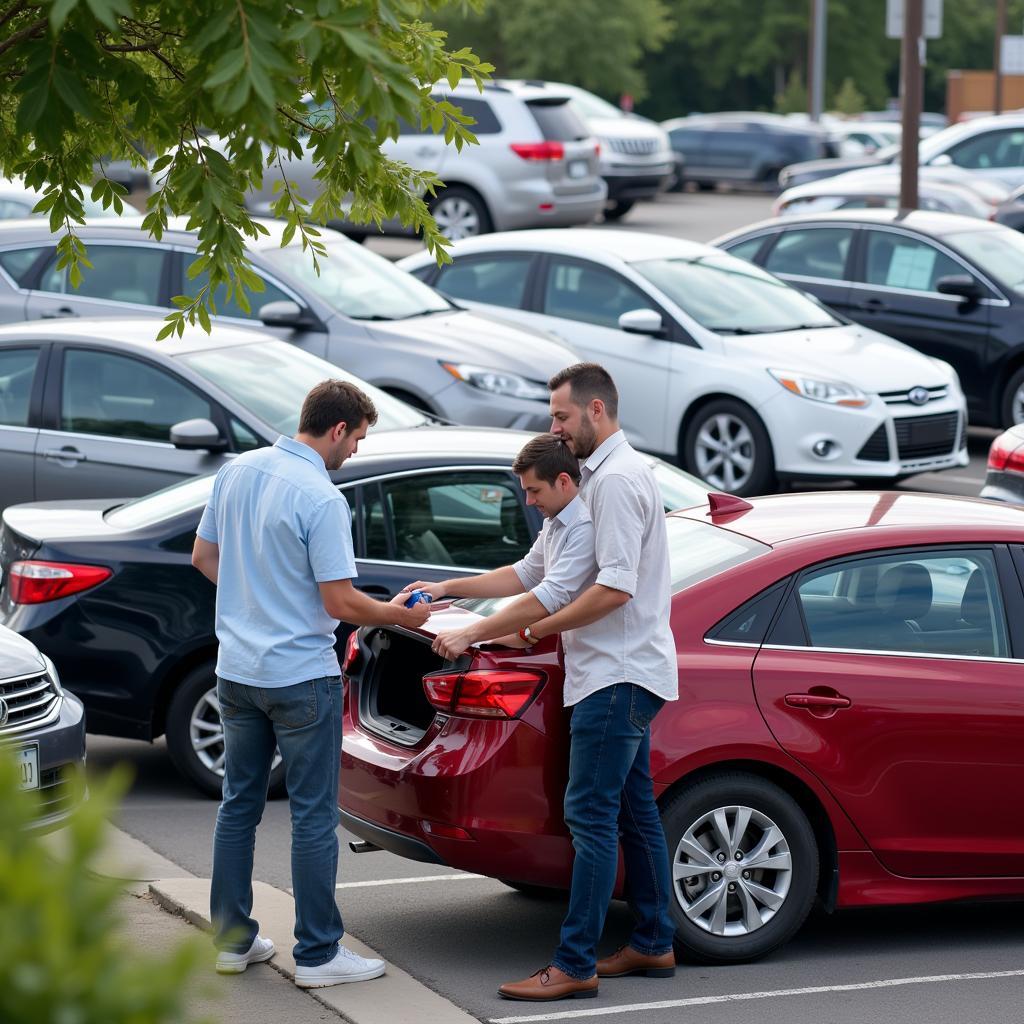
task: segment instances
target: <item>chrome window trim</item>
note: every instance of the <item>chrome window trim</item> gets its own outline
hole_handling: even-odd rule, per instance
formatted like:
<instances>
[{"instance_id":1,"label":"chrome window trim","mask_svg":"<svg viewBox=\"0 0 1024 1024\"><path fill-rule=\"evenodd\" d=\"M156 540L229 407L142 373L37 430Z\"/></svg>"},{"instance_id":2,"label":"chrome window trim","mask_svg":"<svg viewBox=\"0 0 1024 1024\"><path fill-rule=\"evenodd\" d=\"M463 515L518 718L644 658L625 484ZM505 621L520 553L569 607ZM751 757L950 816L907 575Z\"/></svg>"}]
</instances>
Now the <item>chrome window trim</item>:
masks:
<instances>
[{"instance_id":1,"label":"chrome window trim","mask_svg":"<svg viewBox=\"0 0 1024 1024\"><path fill-rule=\"evenodd\" d=\"M41 428L37 427L32 427L0 423L0 431L10 430L14 430L29 433L39 433Z\"/></svg>"},{"instance_id":2,"label":"chrome window trim","mask_svg":"<svg viewBox=\"0 0 1024 1024\"><path fill-rule=\"evenodd\" d=\"M447 572L461 572L484 573L492 570L475 567L452 565L439 565L432 563L426 563L414 561L409 562L360 557L356 556L355 562L368 564L401 567L416 566L420 568L427 568Z\"/></svg>"},{"instance_id":3,"label":"chrome window trim","mask_svg":"<svg viewBox=\"0 0 1024 1024\"><path fill-rule=\"evenodd\" d=\"M923 297L958 304L964 301L962 297L929 291L908 289L884 285L874 285L861 282L850 281L846 283L852 288L869 291L873 293L881 292L912 296L919 298ZM1011 303L1005 299L996 299L984 298L977 300L977 304L981 306L1009 307ZM993 290L1000 294L1000 290L992 286ZM972 276L983 277L977 273L972 273Z\"/></svg>"},{"instance_id":4,"label":"chrome window trim","mask_svg":"<svg viewBox=\"0 0 1024 1024\"><path fill-rule=\"evenodd\" d=\"M702 640L706 645L726 647L732 647L748 649L759 649L764 645L748 642L720 640L706 637Z\"/></svg>"},{"instance_id":5,"label":"chrome window trim","mask_svg":"<svg viewBox=\"0 0 1024 1024\"><path fill-rule=\"evenodd\" d=\"M500 471L509 476L513 475L510 463L506 466L482 465L478 464L468 465L452 465L434 466L411 470L406 470L390 473L384 473L347 482L336 484L339 489L346 490L362 485L386 480L456 471ZM395 457L407 457L403 454Z\"/></svg>"},{"instance_id":6,"label":"chrome window trim","mask_svg":"<svg viewBox=\"0 0 1024 1024\"><path fill-rule=\"evenodd\" d=\"M174 445L169 442L163 442L140 439L125 438L114 435L96 434L57 430L50 428L39 428L39 434L56 435L63 438L71 438L92 439L101 438L106 441L128 444L141 444L168 449L175 449Z\"/></svg>"},{"instance_id":7,"label":"chrome window trim","mask_svg":"<svg viewBox=\"0 0 1024 1024\"><path fill-rule=\"evenodd\" d=\"M1003 664L1024 665L1024 660L1015 658L954 654L937 654L925 652L918 652L803 646L764 644L761 649L791 652L807 652L864 655L875 657L888 657L921 658L940 661L989 662Z\"/></svg>"}]
</instances>

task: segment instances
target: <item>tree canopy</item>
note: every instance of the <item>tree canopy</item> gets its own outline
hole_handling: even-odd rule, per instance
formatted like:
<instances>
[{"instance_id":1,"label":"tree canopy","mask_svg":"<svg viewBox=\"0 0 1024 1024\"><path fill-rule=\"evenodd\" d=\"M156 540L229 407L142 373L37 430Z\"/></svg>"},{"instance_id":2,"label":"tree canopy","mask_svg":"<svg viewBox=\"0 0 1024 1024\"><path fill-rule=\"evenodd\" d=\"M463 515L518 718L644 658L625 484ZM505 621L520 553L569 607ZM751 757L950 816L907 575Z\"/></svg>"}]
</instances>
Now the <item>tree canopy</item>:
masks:
<instances>
[{"instance_id":1,"label":"tree canopy","mask_svg":"<svg viewBox=\"0 0 1024 1024\"><path fill-rule=\"evenodd\" d=\"M380 143L397 137L403 122L428 125L457 148L475 142L469 119L451 102L431 98L431 84L445 80L453 87L466 75L480 86L493 69L467 47L449 50L444 33L426 21L453 0L180 0L11 0L0 4L0 171L46 191L40 206L58 233L60 261L76 284L89 260L74 227L84 221L83 190L101 168L92 196L121 211L124 191L102 171L110 160L127 159L142 167L155 155L144 226L159 239L171 216L182 215L198 234L198 256L189 273L209 272L209 284L192 298L181 297L161 336L197 320L208 329L213 294L221 284L247 309L246 291L263 287L245 259L244 241L266 231L244 208L245 193L260 183L266 166L284 167L288 154L299 158L307 147L318 168L319 196L300 196L285 177L273 213L285 220L284 243L299 238L314 261L325 251L314 224L343 217L366 224L394 217L421 232L428 248L443 261L446 243L423 200L441 184L435 175L386 158ZM206 139L209 131L220 137L215 147ZM460 8L472 7L478 0L461 0Z\"/></svg>"}]
</instances>

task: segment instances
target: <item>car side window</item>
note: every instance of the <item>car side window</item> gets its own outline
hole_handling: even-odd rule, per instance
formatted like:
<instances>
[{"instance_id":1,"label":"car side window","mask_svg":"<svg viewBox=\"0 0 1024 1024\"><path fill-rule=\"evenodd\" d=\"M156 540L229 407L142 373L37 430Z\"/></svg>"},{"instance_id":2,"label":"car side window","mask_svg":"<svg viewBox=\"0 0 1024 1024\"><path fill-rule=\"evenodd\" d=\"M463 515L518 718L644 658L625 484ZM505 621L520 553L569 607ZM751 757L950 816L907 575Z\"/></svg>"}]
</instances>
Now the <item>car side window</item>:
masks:
<instances>
[{"instance_id":1,"label":"car side window","mask_svg":"<svg viewBox=\"0 0 1024 1024\"><path fill-rule=\"evenodd\" d=\"M40 354L40 348L7 349L0 349L0 425L11 426L28 426L31 393Z\"/></svg>"},{"instance_id":2,"label":"car side window","mask_svg":"<svg viewBox=\"0 0 1024 1024\"><path fill-rule=\"evenodd\" d=\"M763 262L764 268L772 273L833 280L844 280L846 263L854 233L853 229L841 228L814 228L810 229L794 229L783 231Z\"/></svg>"},{"instance_id":3,"label":"car side window","mask_svg":"<svg viewBox=\"0 0 1024 1024\"><path fill-rule=\"evenodd\" d=\"M454 298L496 305L508 308L521 308L529 273L534 257L529 254L457 259L443 268L433 286L439 291Z\"/></svg>"},{"instance_id":4,"label":"car side window","mask_svg":"<svg viewBox=\"0 0 1024 1024\"><path fill-rule=\"evenodd\" d=\"M40 255L44 251L43 247L31 247L10 250L0 253L0 265L20 286L26 276L36 263Z\"/></svg>"},{"instance_id":5,"label":"car side window","mask_svg":"<svg viewBox=\"0 0 1024 1024\"><path fill-rule=\"evenodd\" d=\"M258 320L260 308L272 302L283 301L295 301L290 296L260 275L265 285L264 291L260 292L248 290L247 295L251 308L248 313L239 305L234 295L230 299L226 298L226 285L219 285L213 296L218 315L254 320ZM188 278L188 268L194 261L187 258L183 268L182 279L178 286L179 290L176 294L196 296L209 283L209 274L205 271L200 271L195 278Z\"/></svg>"},{"instance_id":6,"label":"car side window","mask_svg":"<svg viewBox=\"0 0 1024 1024\"><path fill-rule=\"evenodd\" d=\"M850 560L804 573L795 591L812 646L870 652L900 652L952 657L960 656L1009 657L1008 632L994 556L989 549L947 550L932 553L908 552Z\"/></svg>"},{"instance_id":7,"label":"car side window","mask_svg":"<svg viewBox=\"0 0 1024 1024\"><path fill-rule=\"evenodd\" d=\"M755 258L763 245L766 237L762 235L723 247L730 255L750 262L754 262Z\"/></svg>"},{"instance_id":8,"label":"car side window","mask_svg":"<svg viewBox=\"0 0 1024 1024\"><path fill-rule=\"evenodd\" d=\"M1024 166L1024 128L987 133L967 140L949 150L949 155L955 165L969 169L1010 168Z\"/></svg>"},{"instance_id":9,"label":"car side window","mask_svg":"<svg viewBox=\"0 0 1024 1024\"><path fill-rule=\"evenodd\" d=\"M654 309L652 303L639 289L616 273L591 264L552 258L549 266L545 290L543 312L549 315L617 329L619 316L628 311L638 309Z\"/></svg>"},{"instance_id":10,"label":"car side window","mask_svg":"<svg viewBox=\"0 0 1024 1024\"><path fill-rule=\"evenodd\" d=\"M29 217L31 213L34 203L17 201L8 199L0 199L0 219L15 219Z\"/></svg>"},{"instance_id":11,"label":"car side window","mask_svg":"<svg viewBox=\"0 0 1024 1024\"><path fill-rule=\"evenodd\" d=\"M90 243L88 247L88 257L93 267L83 269L83 280L77 289L72 286L68 278L68 267L58 269L56 256L43 272L38 287L40 291L150 306L160 306L161 283L166 251L152 246L121 246Z\"/></svg>"},{"instance_id":12,"label":"car side window","mask_svg":"<svg viewBox=\"0 0 1024 1024\"><path fill-rule=\"evenodd\" d=\"M491 106L486 100L459 96L455 97L449 96L447 100L462 110L463 114L473 118L475 122L468 126L475 136L501 133L502 127Z\"/></svg>"},{"instance_id":13,"label":"car side window","mask_svg":"<svg viewBox=\"0 0 1024 1024\"><path fill-rule=\"evenodd\" d=\"M110 352L86 349L69 349L64 353L61 405L61 429L65 431L110 436L136 440L169 442L170 427L182 421L197 418L213 419L210 402L171 375L148 362Z\"/></svg>"},{"instance_id":14,"label":"car side window","mask_svg":"<svg viewBox=\"0 0 1024 1024\"><path fill-rule=\"evenodd\" d=\"M398 561L415 564L491 569L512 563L522 557L532 544L533 536L514 478L501 471L454 471L401 477L381 484L382 504L378 508L364 496L363 521L367 557L382 557L373 553L386 549L384 515L390 516L396 549L392 557Z\"/></svg>"},{"instance_id":15,"label":"car side window","mask_svg":"<svg viewBox=\"0 0 1024 1024\"><path fill-rule=\"evenodd\" d=\"M936 282L943 276L966 274L964 267L932 245L922 240L895 232L868 230L867 238L864 279L868 284L926 292L936 292Z\"/></svg>"}]
</instances>

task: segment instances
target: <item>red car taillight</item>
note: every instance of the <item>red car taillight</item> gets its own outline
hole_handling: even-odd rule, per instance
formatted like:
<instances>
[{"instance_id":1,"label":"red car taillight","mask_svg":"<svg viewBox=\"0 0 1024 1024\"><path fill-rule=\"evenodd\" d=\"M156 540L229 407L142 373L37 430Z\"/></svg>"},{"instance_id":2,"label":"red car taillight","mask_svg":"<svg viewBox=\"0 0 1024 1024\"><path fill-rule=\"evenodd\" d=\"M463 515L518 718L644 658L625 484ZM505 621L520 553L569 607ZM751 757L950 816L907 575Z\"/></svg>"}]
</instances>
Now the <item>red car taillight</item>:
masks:
<instances>
[{"instance_id":1,"label":"red car taillight","mask_svg":"<svg viewBox=\"0 0 1024 1024\"><path fill-rule=\"evenodd\" d=\"M990 470L1011 472L1024 473L1024 443L1016 436L1008 432L996 438L990 447L987 465Z\"/></svg>"},{"instance_id":2,"label":"red car taillight","mask_svg":"<svg viewBox=\"0 0 1024 1024\"><path fill-rule=\"evenodd\" d=\"M564 145L560 142L545 141L533 143L512 143L509 148L524 160L539 161L552 161L564 159Z\"/></svg>"},{"instance_id":3,"label":"red car taillight","mask_svg":"<svg viewBox=\"0 0 1024 1024\"><path fill-rule=\"evenodd\" d=\"M453 714L486 718L515 718L522 712L543 685L544 677L536 673L517 670L486 670L482 669L458 673L443 672L423 676L424 691L429 702L440 710Z\"/></svg>"},{"instance_id":4,"label":"red car taillight","mask_svg":"<svg viewBox=\"0 0 1024 1024\"><path fill-rule=\"evenodd\" d=\"M353 630L350 634L346 642L345 651L341 668L344 675L350 675L358 663L360 652L357 630Z\"/></svg>"},{"instance_id":5,"label":"red car taillight","mask_svg":"<svg viewBox=\"0 0 1024 1024\"><path fill-rule=\"evenodd\" d=\"M9 571L9 584L11 601L16 604L39 604L76 594L92 588L110 578L113 574L109 567L30 560L13 562Z\"/></svg>"}]
</instances>

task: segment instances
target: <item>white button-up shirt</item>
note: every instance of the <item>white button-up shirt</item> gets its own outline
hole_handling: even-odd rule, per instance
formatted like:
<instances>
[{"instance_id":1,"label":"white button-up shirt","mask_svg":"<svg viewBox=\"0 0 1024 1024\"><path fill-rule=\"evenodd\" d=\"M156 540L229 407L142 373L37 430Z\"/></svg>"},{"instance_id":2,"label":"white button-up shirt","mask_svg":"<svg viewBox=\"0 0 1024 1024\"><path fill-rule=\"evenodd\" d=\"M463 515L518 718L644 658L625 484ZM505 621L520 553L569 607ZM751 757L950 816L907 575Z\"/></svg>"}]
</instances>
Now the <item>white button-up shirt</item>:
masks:
<instances>
[{"instance_id":1,"label":"white button-up shirt","mask_svg":"<svg viewBox=\"0 0 1024 1024\"><path fill-rule=\"evenodd\" d=\"M605 687L621 682L635 683L667 701L678 697L678 674L675 644L670 628L671 577L664 504L652 471L619 431L604 441L581 466L580 498L586 503L594 526L597 583L630 594L632 599L586 628L589 642L571 660L569 647L564 648L567 673L566 704L573 703ZM568 680L570 659L573 663L571 689Z\"/></svg>"}]
</instances>

